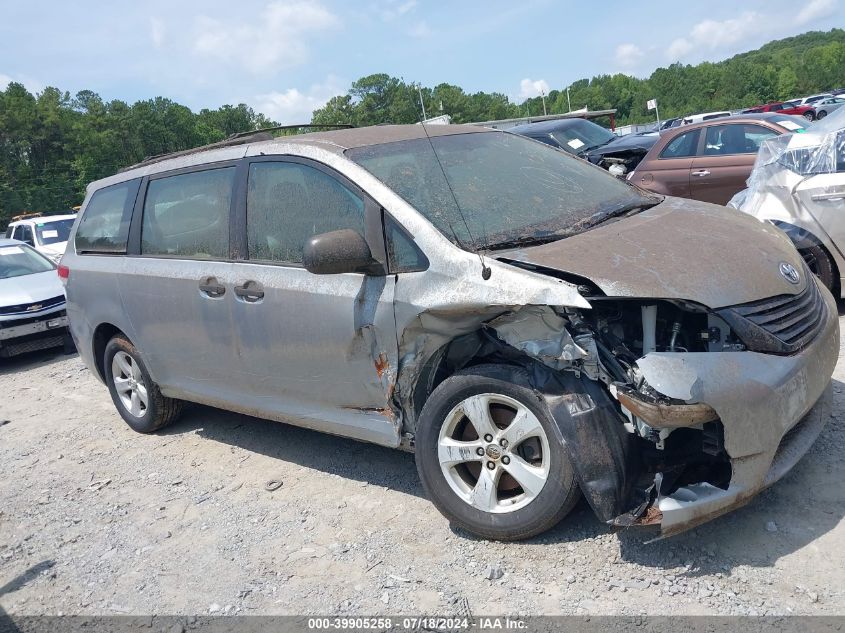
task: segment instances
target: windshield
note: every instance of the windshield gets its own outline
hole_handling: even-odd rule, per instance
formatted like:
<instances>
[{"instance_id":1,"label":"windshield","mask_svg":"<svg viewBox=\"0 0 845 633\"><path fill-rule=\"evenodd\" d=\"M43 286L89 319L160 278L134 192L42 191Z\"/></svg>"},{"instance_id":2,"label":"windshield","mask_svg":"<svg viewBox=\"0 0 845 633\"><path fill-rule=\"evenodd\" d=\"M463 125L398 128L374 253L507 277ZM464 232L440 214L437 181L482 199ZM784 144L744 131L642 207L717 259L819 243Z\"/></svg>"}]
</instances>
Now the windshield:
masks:
<instances>
[{"instance_id":1,"label":"windshield","mask_svg":"<svg viewBox=\"0 0 845 633\"><path fill-rule=\"evenodd\" d=\"M568 122L566 126L552 131L551 135L560 145L564 149L573 153L579 154L592 148L607 144L614 139L615 135L606 129L590 121L581 119Z\"/></svg>"},{"instance_id":2,"label":"windshield","mask_svg":"<svg viewBox=\"0 0 845 633\"><path fill-rule=\"evenodd\" d=\"M346 155L369 171L412 205L454 243L469 250L503 247L512 242L548 241L569 235L594 225L612 214L657 204L659 198L646 197L639 191L601 169L549 146L518 135L500 132L456 134L348 149Z\"/></svg>"},{"instance_id":3,"label":"windshield","mask_svg":"<svg viewBox=\"0 0 845 633\"><path fill-rule=\"evenodd\" d=\"M806 126L808 125L808 121L804 117L796 115L781 115L774 118L770 119L771 122L791 132L795 132L802 133L806 131Z\"/></svg>"},{"instance_id":4,"label":"windshield","mask_svg":"<svg viewBox=\"0 0 845 633\"><path fill-rule=\"evenodd\" d=\"M39 245L47 245L65 242L67 241L74 222L73 218L53 221L40 221L36 223L36 234Z\"/></svg>"},{"instance_id":5,"label":"windshield","mask_svg":"<svg viewBox=\"0 0 845 633\"><path fill-rule=\"evenodd\" d=\"M55 268L51 262L26 245L0 246L0 279L5 279L49 271Z\"/></svg>"}]
</instances>

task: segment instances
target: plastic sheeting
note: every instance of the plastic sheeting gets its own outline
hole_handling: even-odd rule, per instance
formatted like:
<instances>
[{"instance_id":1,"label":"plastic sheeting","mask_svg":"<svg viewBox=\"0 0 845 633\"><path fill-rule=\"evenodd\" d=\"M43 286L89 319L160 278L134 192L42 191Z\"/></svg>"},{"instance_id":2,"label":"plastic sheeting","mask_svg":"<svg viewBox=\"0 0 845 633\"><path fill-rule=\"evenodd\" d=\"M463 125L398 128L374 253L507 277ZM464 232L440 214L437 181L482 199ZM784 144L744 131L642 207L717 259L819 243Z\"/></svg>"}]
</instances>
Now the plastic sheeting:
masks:
<instances>
[{"instance_id":1,"label":"plastic sheeting","mask_svg":"<svg viewBox=\"0 0 845 633\"><path fill-rule=\"evenodd\" d=\"M845 192L845 107L841 107L825 118L812 124L802 132L795 132L767 139L762 143L751 174L747 182L748 188L735 195L727 205L763 220L788 213L800 214L801 196L795 194L802 188L813 187L814 191L830 193ZM841 174L842 178L818 178L829 174Z\"/></svg>"}]
</instances>

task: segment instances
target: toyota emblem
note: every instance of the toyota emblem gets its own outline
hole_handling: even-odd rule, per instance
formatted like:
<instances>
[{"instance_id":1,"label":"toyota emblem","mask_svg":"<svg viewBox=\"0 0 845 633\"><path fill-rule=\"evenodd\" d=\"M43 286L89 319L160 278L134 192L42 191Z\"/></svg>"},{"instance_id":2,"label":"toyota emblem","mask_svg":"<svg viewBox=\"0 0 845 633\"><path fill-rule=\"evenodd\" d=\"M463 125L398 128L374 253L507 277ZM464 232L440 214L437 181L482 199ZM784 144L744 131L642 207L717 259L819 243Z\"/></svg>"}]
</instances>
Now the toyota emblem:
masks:
<instances>
[{"instance_id":1,"label":"toyota emblem","mask_svg":"<svg viewBox=\"0 0 845 633\"><path fill-rule=\"evenodd\" d=\"M798 284L800 281L800 277L799 273L795 267L791 264L786 262L780 262L779 269L781 274L789 283L794 284Z\"/></svg>"}]
</instances>

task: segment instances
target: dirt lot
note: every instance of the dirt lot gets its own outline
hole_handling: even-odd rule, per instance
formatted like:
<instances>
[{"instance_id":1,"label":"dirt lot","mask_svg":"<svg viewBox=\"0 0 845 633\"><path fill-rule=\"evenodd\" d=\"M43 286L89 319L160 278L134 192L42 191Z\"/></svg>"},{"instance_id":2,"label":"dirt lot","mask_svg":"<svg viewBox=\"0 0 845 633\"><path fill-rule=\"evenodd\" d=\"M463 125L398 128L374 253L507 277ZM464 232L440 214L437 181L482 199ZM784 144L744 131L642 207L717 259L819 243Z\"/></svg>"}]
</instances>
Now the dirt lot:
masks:
<instances>
[{"instance_id":1,"label":"dirt lot","mask_svg":"<svg viewBox=\"0 0 845 633\"><path fill-rule=\"evenodd\" d=\"M0 363L0 609L10 614L313 614L536 614L845 614L845 434L845 360L836 369L834 413L818 442L791 474L744 509L684 535L645 545L642 531L613 532L597 521L583 502L568 520L541 538L518 544L488 543L454 531L422 495L411 455L199 406L192 407L178 424L153 437L135 434L118 418L106 390L75 357L53 352ZM275 492L264 489L272 478L284 482Z\"/></svg>"}]
</instances>

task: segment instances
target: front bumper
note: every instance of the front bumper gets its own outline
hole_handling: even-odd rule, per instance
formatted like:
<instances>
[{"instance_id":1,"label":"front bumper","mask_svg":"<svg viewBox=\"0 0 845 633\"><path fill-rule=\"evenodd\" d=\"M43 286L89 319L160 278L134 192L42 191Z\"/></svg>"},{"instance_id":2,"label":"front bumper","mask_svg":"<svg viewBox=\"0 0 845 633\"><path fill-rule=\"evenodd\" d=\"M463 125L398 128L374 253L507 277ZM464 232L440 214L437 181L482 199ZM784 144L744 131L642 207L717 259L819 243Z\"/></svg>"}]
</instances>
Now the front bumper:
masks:
<instances>
[{"instance_id":1,"label":"front bumper","mask_svg":"<svg viewBox=\"0 0 845 633\"><path fill-rule=\"evenodd\" d=\"M27 314L25 318L18 316L0 318L0 357L8 357L24 353L63 345L68 329L68 319L65 312L65 304L63 303L46 310L35 313Z\"/></svg>"},{"instance_id":2,"label":"front bumper","mask_svg":"<svg viewBox=\"0 0 845 633\"><path fill-rule=\"evenodd\" d=\"M821 431L830 413L831 399L830 380L839 354L839 331L837 307L830 293L822 289L827 313L824 324L814 341L803 350L790 356L778 356L753 352L695 353L651 353L637 362L649 384L662 394L686 402L707 404L716 411L724 427L725 448L730 458L732 474L728 489L724 490L705 483L684 486L668 495L658 497L647 523L660 523L662 536L679 533L739 507L787 473L807 451Z\"/></svg>"}]
</instances>

